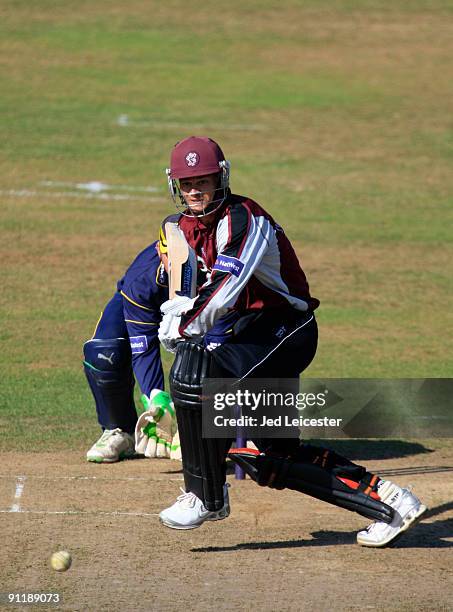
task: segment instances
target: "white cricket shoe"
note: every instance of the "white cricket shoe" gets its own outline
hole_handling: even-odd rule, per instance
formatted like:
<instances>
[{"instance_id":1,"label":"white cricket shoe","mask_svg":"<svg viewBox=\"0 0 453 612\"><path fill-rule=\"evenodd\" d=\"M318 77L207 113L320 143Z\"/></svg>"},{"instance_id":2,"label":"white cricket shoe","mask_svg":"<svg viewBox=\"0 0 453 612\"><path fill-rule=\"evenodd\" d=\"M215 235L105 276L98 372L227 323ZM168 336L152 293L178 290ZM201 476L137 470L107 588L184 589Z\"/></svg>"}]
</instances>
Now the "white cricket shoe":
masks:
<instances>
[{"instance_id":1,"label":"white cricket shoe","mask_svg":"<svg viewBox=\"0 0 453 612\"><path fill-rule=\"evenodd\" d=\"M135 442L134 437L118 428L111 430L106 429L96 443L91 447L86 456L88 462L105 463L111 463L116 462L124 458L130 457L135 454Z\"/></svg>"},{"instance_id":2,"label":"white cricket shoe","mask_svg":"<svg viewBox=\"0 0 453 612\"><path fill-rule=\"evenodd\" d=\"M225 519L229 516L230 510L228 488L230 486L227 482L224 486L224 505L222 509L218 511L208 511L204 506L202 501L192 492L186 492L181 488L182 494L179 496L174 504L160 513L159 516L160 521L166 526L174 529L185 530L196 528L200 526L206 521L213 521Z\"/></svg>"},{"instance_id":3,"label":"white cricket shoe","mask_svg":"<svg viewBox=\"0 0 453 612\"><path fill-rule=\"evenodd\" d=\"M390 481L381 481L378 486L378 493L382 501L393 508L395 512L393 520L390 524L380 521L374 522L365 530L358 532L357 537L358 544L370 547L384 547L393 542L408 529L416 523L427 509L411 491L410 488L401 488Z\"/></svg>"}]
</instances>

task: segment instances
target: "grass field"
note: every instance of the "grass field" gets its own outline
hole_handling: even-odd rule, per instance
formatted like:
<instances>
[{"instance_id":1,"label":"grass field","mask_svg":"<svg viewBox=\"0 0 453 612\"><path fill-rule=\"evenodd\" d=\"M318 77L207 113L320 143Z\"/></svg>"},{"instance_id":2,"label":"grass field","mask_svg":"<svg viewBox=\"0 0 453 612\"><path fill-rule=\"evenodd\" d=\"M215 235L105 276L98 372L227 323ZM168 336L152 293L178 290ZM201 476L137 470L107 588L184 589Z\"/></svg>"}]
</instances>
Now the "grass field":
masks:
<instances>
[{"instance_id":1,"label":"grass field","mask_svg":"<svg viewBox=\"0 0 453 612\"><path fill-rule=\"evenodd\" d=\"M232 189L258 199L284 226L295 245L316 296L320 298L320 349L309 373L314 376L384 377L443 377L451 375L453 363L449 333L452 323L452 187L453 131L451 119L453 48L452 1L401 2L230 2L219 11L217 2L204 2L201 10L186 10L181 2L99 2L4 1L0 9L0 122L3 146L0 154L1 250L3 289L1 296L2 447L17 448L32 436L35 448L82 443L96 427L80 363L82 342L90 336L102 306L114 290L115 283L137 252L155 238L159 221L173 210L166 192L164 171L172 144L189 134L208 134L219 140L232 163ZM110 191L92 192L75 186L96 181L113 186ZM136 191L137 187L153 187L153 191Z\"/></svg>"},{"instance_id":2,"label":"grass field","mask_svg":"<svg viewBox=\"0 0 453 612\"><path fill-rule=\"evenodd\" d=\"M165 170L173 143L189 135L208 135L219 141L232 164L232 190L255 198L283 225L295 247L309 279L312 292L319 300L320 351L306 374L318 377L452 377L453 217L453 0L261 0L190 3L179 1L3 0L0 6L0 255L3 287L0 296L0 446L4 462L0 478L0 508L8 537L0 555L0 590L57 588L65 594L68 610L180 610L204 605L209 609L243 609L250 596L260 609L361 610L446 610L451 606L452 460L451 440L381 443L347 442L347 452L398 479L411 476L431 508L427 521L396 551L357 551L352 533L364 524L357 517L303 497L287 491L279 498L244 481L231 489L236 514L220 526L210 525L184 540L177 534L158 535L156 513L174 497L180 475L174 465L143 461L123 462L112 467L86 465L83 455L99 434L94 408L81 367L83 342L90 337L100 312L135 254L155 239L160 220L174 210L166 191ZM66 575L49 575L46 558L53 546L68 547L75 553L74 568ZM20 515L9 512L21 482L26 482ZM153 606L143 594L156 596ZM332 581L326 591L325 571ZM275 580L286 575L286 585Z\"/></svg>"}]
</instances>

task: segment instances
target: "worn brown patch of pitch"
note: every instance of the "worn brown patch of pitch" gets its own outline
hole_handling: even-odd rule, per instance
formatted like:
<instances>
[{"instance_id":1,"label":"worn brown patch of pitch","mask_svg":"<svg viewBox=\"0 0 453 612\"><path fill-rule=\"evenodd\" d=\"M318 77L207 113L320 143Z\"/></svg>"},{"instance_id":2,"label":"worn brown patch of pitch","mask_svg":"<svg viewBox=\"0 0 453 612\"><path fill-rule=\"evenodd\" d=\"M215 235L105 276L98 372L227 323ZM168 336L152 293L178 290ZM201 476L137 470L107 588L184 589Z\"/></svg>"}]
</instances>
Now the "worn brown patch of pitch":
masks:
<instances>
[{"instance_id":1,"label":"worn brown patch of pitch","mask_svg":"<svg viewBox=\"0 0 453 612\"><path fill-rule=\"evenodd\" d=\"M446 448L427 453L366 461L369 469L388 472L394 480L404 485L409 480L431 510L426 518L392 549L376 550L360 548L354 543L355 532L368 523L366 519L291 491L274 491L256 486L252 481L231 481L231 518L184 533L160 527L156 516L143 517L117 513L156 513L175 499L181 481L175 464L165 461L135 460L109 466L86 464L82 454L35 454L30 462L30 454L5 453L2 470L1 509L11 508L17 474L27 476L20 507L27 512L2 514L4 545L0 551L1 582L6 589L49 590L62 592L64 610L108 609L181 610L200 607L239 610L252 605L264 610L275 609L275 600L280 610L307 608L349 610L376 607L397 610L441 609L448 606L453 594L449 579L453 491L447 470L453 461L452 451ZM55 574L47 564L51 552L64 547L73 554L73 566L66 574ZM71 510L77 514L49 514ZM411 606L407 606L407 594L411 593ZM418 571L423 565L423 581Z\"/></svg>"}]
</instances>

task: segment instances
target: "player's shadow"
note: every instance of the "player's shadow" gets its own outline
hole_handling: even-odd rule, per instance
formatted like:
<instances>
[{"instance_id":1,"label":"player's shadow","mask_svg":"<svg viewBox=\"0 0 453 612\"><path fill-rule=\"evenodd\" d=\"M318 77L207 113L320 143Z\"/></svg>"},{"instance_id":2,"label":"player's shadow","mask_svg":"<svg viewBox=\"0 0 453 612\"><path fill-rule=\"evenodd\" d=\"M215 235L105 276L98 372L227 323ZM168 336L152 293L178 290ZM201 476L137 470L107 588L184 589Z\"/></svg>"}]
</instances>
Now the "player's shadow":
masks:
<instances>
[{"instance_id":1,"label":"player's shadow","mask_svg":"<svg viewBox=\"0 0 453 612\"><path fill-rule=\"evenodd\" d=\"M453 519L446 519L428 523L424 521L448 511L453 510L453 502L447 502L427 511L423 517L423 520L394 544L394 548L453 548ZM207 553L218 552L228 552L244 550L263 550L313 547L324 546L352 545L356 543L356 532L349 532L320 530L311 533L312 539L302 540L268 541L239 543L231 546L211 546L192 548L190 552L203 552Z\"/></svg>"},{"instance_id":2,"label":"player's shadow","mask_svg":"<svg viewBox=\"0 0 453 612\"><path fill-rule=\"evenodd\" d=\"M430 453L434 451L417 442L409 442L401 440L351 439L311 439L304 441L308 444L328 448L335 451L351 460L375 460L397 458ZM235 467L233 462L227 461L227 473L231 474L235 472Z\"/></svg>"},{"instance_id":3,"label":"player's shadow","mask_svg":"<svg viewBox=\"0 0 453 612\"><path fill-rule=\"evenodd\" d=\"M307 443L317 446L327 447L352 460L374 460L406 457L421 454L431 453L433 450L426 447L421 443L387 439L374 440L366 439L327 439L323 440L307 440Z\"/></svg>"}]
</instances>

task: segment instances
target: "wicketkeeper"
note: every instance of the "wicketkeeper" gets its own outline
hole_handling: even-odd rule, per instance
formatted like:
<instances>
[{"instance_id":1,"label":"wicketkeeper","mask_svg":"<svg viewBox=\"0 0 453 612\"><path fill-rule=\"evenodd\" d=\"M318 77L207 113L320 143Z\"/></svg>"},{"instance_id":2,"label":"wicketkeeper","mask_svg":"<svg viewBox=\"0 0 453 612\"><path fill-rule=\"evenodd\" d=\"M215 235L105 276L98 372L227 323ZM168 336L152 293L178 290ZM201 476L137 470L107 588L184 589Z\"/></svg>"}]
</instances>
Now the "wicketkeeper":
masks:
<instances>
[{"instance_id":1,"label":"wicketkeeper","mask_svg":"<svg viewBox=\"0 0 453 612\"><path fill-rule=\"evenodd\" d=\"M225 519L230 511L226 480L225 459L232 440L202 438L202 383L207 378L298 378L314 358L317 346L317 326L314 313L320 302L310 294L306 277L285 232L260 205L246 197L232 194L229 187L229 164L217 143L205 137L190 137L174 145L167 173L170 193L181 211L177 223L195 252L206 277L195 300L178 298L173 309L166 304L158 336L166 349L177 354L170 374L170 390L176 408L185 482L185 493L171 506L160 513L160 520L166 526L177 529L192 529L207 521ZM261 485L279 489L290 488L353 511L376 521L356 536L359 544L378 547L387 545L413 524L427 508L408 490L383 479L328 449L310 446L292 438L255 440L258 452L245 449L232 451L229 457L237 462ZM223 330L212 343L205 340L217 325Z\"/></svg>"},{"instance_id":2,"label":"wicketkeeper","mask_svg":"<svg viewBox=\"0 0 453 612\"><path fill-rule=\"evenodd\" d=\"M103 311L92 338L84 344L84 370L95 401L98 419L103 431L102 435L87 453L87 460L99 463L111 463L138 453L150 457L180 459L180 450L173 404L168 393L164 391L164 380L157 329L161 320L160 305L168 299L168 276L163 262L166 250L165 235L161 232L161 240L153 243L139 254L118 283L116 292ZM134 375L140 387L144 411L138 419L133 394L135 380Z\"/></svg>"}]
</instances>

